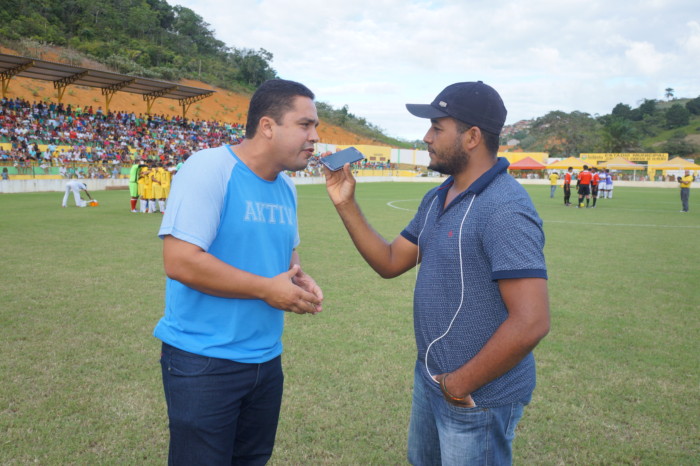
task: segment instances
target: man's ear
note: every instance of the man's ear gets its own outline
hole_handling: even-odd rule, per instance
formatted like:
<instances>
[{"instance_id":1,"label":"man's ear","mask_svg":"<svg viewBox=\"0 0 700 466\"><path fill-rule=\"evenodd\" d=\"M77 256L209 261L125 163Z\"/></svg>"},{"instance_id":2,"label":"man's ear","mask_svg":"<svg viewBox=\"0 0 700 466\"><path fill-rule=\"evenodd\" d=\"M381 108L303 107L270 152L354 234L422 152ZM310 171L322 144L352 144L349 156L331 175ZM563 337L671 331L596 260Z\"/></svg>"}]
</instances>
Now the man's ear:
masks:
<instances>
[{"instance_id":1,"label":"man's ear","mask_svg":"<svg viewBox=\"0 0 700 466\"><path fill-rule=\"evenodd\" d=\"M481 142L483 138L480 128L473 126L462 134L462 145L464 149L470 151L477 147Z\"/></svg>"},{"instance_id":2,"label":"man's ear","mask_svg":"<svg viewBox=\"0 0 700 466\"><path fill-rule=\"evenodd\" d=\"M267 138L271 138L273 133L273 128L276 123L275 123L274 119L268 116L263 116L260 120L258 126L257 132L260 133Z\"/></svg>"}]
</instances>

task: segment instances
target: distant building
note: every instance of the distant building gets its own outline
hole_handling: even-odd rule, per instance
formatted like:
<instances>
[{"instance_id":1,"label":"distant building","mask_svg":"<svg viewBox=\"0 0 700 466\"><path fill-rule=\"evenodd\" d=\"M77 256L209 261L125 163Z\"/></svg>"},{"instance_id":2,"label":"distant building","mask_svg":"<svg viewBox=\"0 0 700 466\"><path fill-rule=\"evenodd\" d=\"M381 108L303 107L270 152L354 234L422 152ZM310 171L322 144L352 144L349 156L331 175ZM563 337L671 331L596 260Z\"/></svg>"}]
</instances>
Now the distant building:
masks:
<instances>
[{"instance_id":1,"label":"distant building","mask_svg":"<svg viewBox=\"0 0 700 466\"><path fill-rule=\"evenodd\" d=\"M501 137L504 138L515 135L519 132L529 129L533 125L534 120L521 120L511 125L505 125L501 133Z\"/></svg>"}]
</instances>

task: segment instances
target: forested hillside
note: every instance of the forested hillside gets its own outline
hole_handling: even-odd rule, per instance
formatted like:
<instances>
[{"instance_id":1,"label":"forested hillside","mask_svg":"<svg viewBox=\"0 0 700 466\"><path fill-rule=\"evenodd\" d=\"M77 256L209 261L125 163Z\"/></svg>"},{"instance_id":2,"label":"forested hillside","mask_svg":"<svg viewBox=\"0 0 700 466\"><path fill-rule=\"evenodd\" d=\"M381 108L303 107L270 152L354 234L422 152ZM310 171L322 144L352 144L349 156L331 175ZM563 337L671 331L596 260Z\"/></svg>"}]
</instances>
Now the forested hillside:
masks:
<instances>
[{"instance_id":1,"label":"forested hillside","mask_svg":"<svg viewBox=\"0 0 700 466\"><path fill-rule=\"evenodd\" d=\"M272 54L263 49L257 51L230 47L215 38L207 23L192 10L179 6L172 6L164 0L3 0L8 7L0 9L0 35L3 39L20 41L28 39L39 43L65 46L100 61L118 72L175 81L184 78L198 79L220 87L250 89L277 75L271 66ZM71 60L71 53L66 53L64 59Z\"/></svg>"},{"instance_id":2,"label":"forested hillside","mask_svg":"<svg viewBox=\"0 0 700 466\"><path fill-rule=\"evenodd\" d=\"M620 103L613 108L610 114L599 116L592 116L586 113L554 111L534 120L527 128L515 133L511 137L518 140L518 146L526 151L539 151L548 152L551 157L577 156L581 153L592 152L611 152L615 153L644 152L667 152L671 156L700 159L700 97L693 99L673 99L671 94L668 101L646 99L636 108Z\"/></svg>"}]
</instances>

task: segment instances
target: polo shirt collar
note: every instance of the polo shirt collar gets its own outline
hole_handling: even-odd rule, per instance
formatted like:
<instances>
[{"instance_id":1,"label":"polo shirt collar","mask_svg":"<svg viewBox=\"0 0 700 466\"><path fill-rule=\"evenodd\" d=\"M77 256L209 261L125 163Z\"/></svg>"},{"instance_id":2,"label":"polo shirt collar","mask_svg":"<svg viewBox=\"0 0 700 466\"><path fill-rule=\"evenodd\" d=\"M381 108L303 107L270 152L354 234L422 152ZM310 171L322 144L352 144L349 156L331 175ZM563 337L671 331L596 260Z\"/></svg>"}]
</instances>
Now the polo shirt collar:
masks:
<instances>
[{"instance_id":1,"label":"polo shirt collar","mask_svg":"<svg viewBox=\"0 0 700 466\"><path fill-rule=\"evenodd\" d=\"M509 164L508 160L503 157L498 157L496 164L484 173L475 181L474 181L466 191L460 194L460 197L469 193L477 195L484 191L493 180L500 174L507 171ZM447 194L447 190L454 182L452 175L438 188L439 194L444 202L444 200Z\"/></svg>"}]
</instances>

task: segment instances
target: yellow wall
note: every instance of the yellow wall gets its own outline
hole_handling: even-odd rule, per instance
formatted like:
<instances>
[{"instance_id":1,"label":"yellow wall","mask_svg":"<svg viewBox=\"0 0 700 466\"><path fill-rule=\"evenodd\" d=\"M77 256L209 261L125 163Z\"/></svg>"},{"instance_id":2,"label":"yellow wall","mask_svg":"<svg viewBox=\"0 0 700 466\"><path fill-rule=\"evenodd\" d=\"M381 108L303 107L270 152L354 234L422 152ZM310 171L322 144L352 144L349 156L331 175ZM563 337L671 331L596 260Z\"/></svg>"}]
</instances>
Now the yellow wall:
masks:
<instances>
[{"instance_id":1,"label":"yellow wall","mask_svg":"<svg viewBox=\"0 0 700 466\"><path fill-rule=\"evenodd\" d=\"M581 153L579 157L583 160L593 161L598 162L611 160L617 157L621 157L629 161L635 162L666 161L668 160L668 153Z\"/></svg>"},{"instance_id":2,"label":"yellow wall","mask_svg":"<svg viewBox=\"0 0 700 466\"><path fill-rule=\"evenodd\" d=\"M354 147L360 151L366 158L370 162L390 162L391 158L391 147L384 146L364 145L354 145ZM342 149L349 147L351 145L337 145L337 148Z\"/></svg>"},{"instance_id":3,"label":"yellow wall","mask_svg":"<svg viewBox=\"0 0 700 466\"><path fill-rule=\"evenodd\" d=\"M75 146L70 145L56 145L56 155L62 151L60 150L67 151L71 150ZM0 143L0 148L3 150L9 151L13 148L11 143ZM47 148L49 144L37 144L40 150L40 151L44 152ZM93 148L90 146L86 146L86 152L92 152ZM130 153L135 154L137 149L129 148ZM34 146L33 142L31 145Z\"/></svg>"}]
</instances>

